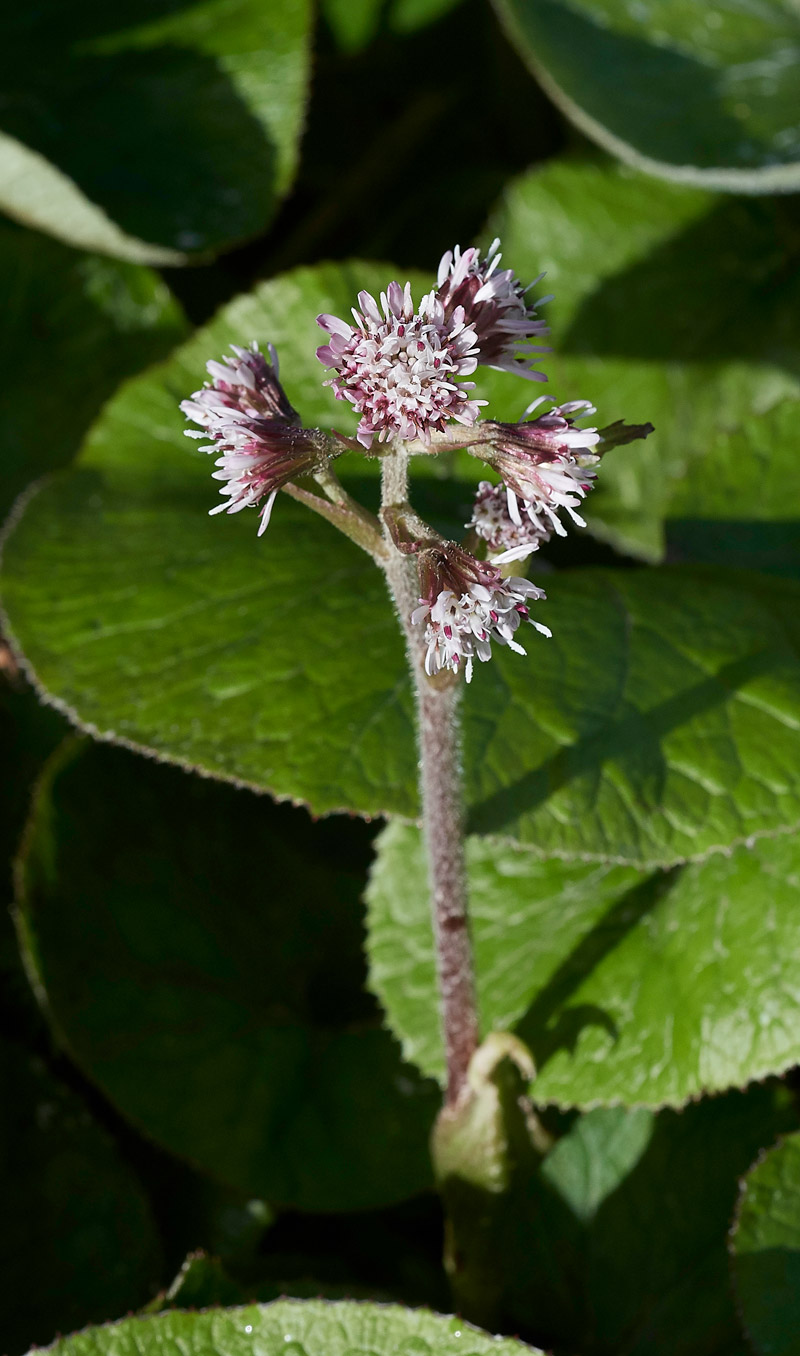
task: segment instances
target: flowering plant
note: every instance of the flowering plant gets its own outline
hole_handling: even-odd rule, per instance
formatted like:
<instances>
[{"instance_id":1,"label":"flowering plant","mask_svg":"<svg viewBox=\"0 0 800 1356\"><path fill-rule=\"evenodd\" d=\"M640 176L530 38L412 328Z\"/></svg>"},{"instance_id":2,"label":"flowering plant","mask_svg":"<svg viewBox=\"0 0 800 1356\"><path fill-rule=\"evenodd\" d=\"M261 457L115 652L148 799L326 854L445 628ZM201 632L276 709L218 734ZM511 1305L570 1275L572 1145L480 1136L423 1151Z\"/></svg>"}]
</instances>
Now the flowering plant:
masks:
<instances>
[{"instance_id":1,"label":"flowering plant","mask_svg":"<svg viewBox=\"0 0 800 1356\"><path fill-rule=\"evenodd\" d=\"M256 341L206 365L210 381L180 407L193 424L188 437L209 439L203 449L214 456L227 502L209 510L213 514L261 506L259 536L264 532L281 488L317 511L367 551L384 572L403 632L416 695L423 825L426 836L447 1073L447 1112L470 1104L469 1070L478 1048L478 1023L468 921L458 721L459 678L472 682L475 661L490 661L493 643L526 656L520 637L523 623L546 638L552 631L530 611L547 597L542 587L507 571L511 563L527 559L554 534L567 535L564 520L586 526L577 510L596 479L596 468L606 448L648 436L653 426L581 427L581 421L596 412L588 400L574 400L542 410L544 396L533 402L516 425L481 419L474 381L464 381L484 365L544 383L545 374L532 368L548 330L537 309L553 298L528 298L543 274L525 287L510 269L502 269L497 238L483 258L476 247L447 251L440 261L436 286L414 307L410 283L390 282L378 300L361 290L352 323L325 313L316 322L331 338L316 350L336 399L350 403L360 419L355 439L303 427L279 382L277 353L271 344L265 359ZM477 554L443 537L413 509L409 497L409 465L414 454L427 457L462 448L501 477L496 484L481 480L466 529ZM381 459L382 506L379 520L351 498L335 476L332 465L349 448Z\"/></svg>"},{"instance_id":2,"label":"flowering plant","mask_svg":"<svg viewBox=\"0 0 800 1356\"><path fill-rule=\"evenodd\" d=\"M40 3L8 9L0 145L0 264L6 336L0 409L0 826L9 908L0 913L1 1352L15 1356L54 1340L53 1356L738 1356L794 1356L800 1324L800 988L800 457L797 0L693 5L660 0L132 0L116 5Z\"/></svg>"}]
</instances>

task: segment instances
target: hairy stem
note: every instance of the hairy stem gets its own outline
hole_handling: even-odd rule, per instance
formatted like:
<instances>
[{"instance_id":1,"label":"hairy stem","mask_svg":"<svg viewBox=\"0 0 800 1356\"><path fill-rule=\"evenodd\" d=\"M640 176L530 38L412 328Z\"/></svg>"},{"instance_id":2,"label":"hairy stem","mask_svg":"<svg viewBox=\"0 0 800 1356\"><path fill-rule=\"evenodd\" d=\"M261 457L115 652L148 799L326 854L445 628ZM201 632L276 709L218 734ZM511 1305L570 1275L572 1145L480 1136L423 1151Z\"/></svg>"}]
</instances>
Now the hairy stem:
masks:
<instances>
[{"instance_id":1,"label":"hairy stem","mask_svg":"<svg viewBox=\"0 0 800 1356\"><path fill-rule=\"evenodd\" d=\"M430 680L418 663L415 672L420 754L420 782L437 958L437 969L447 1067L447 1104L454 1105L465 1088L469 1065L478 1043L478 1025L471 940L469 931L464 843L464 816L459 746L458 702L461 690L461 681Z\"/></svg>"},{"instance_id":2,"label":"hairy stem","mask_svg":"<svg viewBox=\"0 0 800 1356\"><path fill-rule=\"evenodd\" d=\"M454 1105L467 1087L468 1066L478 1044L478 1025L471 942L469 933L464 845L464 818L458 713L461 682L453 673L441 673L432 679L425 673L422 628L412 626L409 617L418 603L419 587L415 557L400 551L387 530L386 543L389 554L383 565L406 639L407 652L416 694L422 812L427 851L443 1032L447 1066L447 1105ZM408 455L404 447L397 447L383 461L382 504L384 512L408 509Z\"/></svg>"}]
</instances>

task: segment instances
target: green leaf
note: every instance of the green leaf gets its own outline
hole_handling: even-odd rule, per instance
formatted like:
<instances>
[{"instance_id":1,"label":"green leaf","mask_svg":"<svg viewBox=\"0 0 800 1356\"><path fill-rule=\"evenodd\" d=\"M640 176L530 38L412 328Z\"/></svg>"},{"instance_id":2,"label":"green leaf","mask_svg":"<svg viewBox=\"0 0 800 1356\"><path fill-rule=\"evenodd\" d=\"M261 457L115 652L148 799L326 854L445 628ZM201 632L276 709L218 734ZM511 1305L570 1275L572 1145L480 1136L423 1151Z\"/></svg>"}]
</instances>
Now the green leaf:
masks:
<instances>
[{"instance_id":1,"label":"green leaf","mask_svg":"<svg viewBox=\"0 0 800 1356\"><path fill-rule=\"evenodd\" d=\"M294 174L308 72L309 0L169 0L124 0L112 10L95 0L69 13L55 0L41 7L18 7L5 23L6 79L0 130L1 207L12 216L78 246L139 262L182 263L193 255L208 255L262 231Z\"/></svg>"},{"instance_id":2,"label":"green leaf","mask_svg":"<svg viewBox=\"0 0 800 1356\"><path fill-rule=\"evenodd\" d=\"M800 845L788 834L702 863L648 876L631 869L536 861L533 856L484 839L468 840L470 903L480 1013L484 1032L514 1028L532 1050L538 1073L531 1092L537 1103L587 1107L599 1104L680 1105L706 1091L719 1091L800 1063L795 959L800 945ZM371 982L407 1055L427 1073L444 1078L423 843L418 829L393 823L382 833L367 895Z\"/></svg>"},{"instance_id":3,"label":"green leaf","mask_svg":"<svg viewBox=\"0 0 800 1356\"><path fill-rule=\"evenodd\" d=\"M705 9L672 0L632 5L620 0L494 0L510 38L547 93L579 129L613 154L654 175L736 192L762 193L800 189L800 130L797 125L796 69L800 54L800 17L792 0L766 0L755 6L727 0Z\"/></svg>"},{"instance_id":4,"label":"green leaf","mask_svg":"<svg viewBox=\"0 0 800 1356\"><path fill-rule=\"evenodd\" d=\"M576 1119L543 1162L540 1170L515 1183L515 1192L507 1202L506 1229L495 1260L505 1286L502 1324L549 1349L579 1351L590 1356L724 1356L745 1356L730 1287L726 1237L736 1198L738 1178L761 1147L798 1122L789 1097L782 1088L760 1086L688 1106L683 1112L664 1111L656 1117L644 1110L598 1109Z\"/></svg>"},{"instance_id":5,"label":"green leaf","mask_svg":"<svg viewBox=\"0 0 800 1356\"><path fill-rule=\"evenodd\" d=\"M80 627L103 670L89 685L104 707L97 728L141 745L140 715L149 707L156 748L178 761L315 804L315 809L400 807L411 812L416 796L410 698L405 690L403 649L382 579L371 562L313 515L282 498L271 533L259 542L252 521L221 524L207 515L216 495L207 460L183 434L185 424L177 403L201 383L207 358L223 353L229 343L257 338L277 343L288 394L308 422L354 431L356 420L322 385L324 373L314 353L320 334L314 318L321 310L344 313L361 286L380 288L391 274L380 266L343 265L298 270L235 301L159 369L118 393L94 428L76 477L56 483L35 501L54 509L44 536L58 552L72 534L75 512L83 521L73 560L80 576L59 589L76 604L82 591L90 613ZM305 596L314 600L314 645L305 659L286 604ZM351 656L360 649L364 619L375 628L370 663L355 671ZM85 672L57 700L80 705ZM111 552L106 565L85 555L87 529L102 554ZM129 637L139 632L139 661L127 650ZM365 617L352 613L352 598L367 609ZM101 620L108 607L114 620ZM179 630L167 618L180 618Z\"/></svg>"},{"instance_id":6,"label":"green leaf","mask_svg":"<svg viewBox=\"0 0 800 1356\"><path fill-rule=\"evenodd\" d=\"M444 1356L522 1356L531 1350L518 1341L488 1336L460 1320L396 1306L364 1303L284 1300L271 1304L193 1314L175 1311L154 1316L130 1318L104 1328L88 1330L54 1344L52 1356L144 1356L179 1353L194 1356L247 1356L255 1350L264 1356L360 1356L427 1356L434 1351Z\"/></svg>"},{"instance_id":7,"label":"green leaf","mask_svg":"<svg viewBox=\"0 0 800 1356\"><path fill-rule=\"evenodd\" d=\"M341 50L348 53L359 52L368 46L378 31L384 0L321 0L321 11Z\"/></svg>"},{"instance_id":8,"label":"green leaf","mask_svg":"<svg viewBox=\"0 0 800 1356\"><path fill-rule=\"evenodd\" d=\"M555 634L526 661L499 655L472 686L464 715L471 831L504 835L543 855L659 865L703 858L706 854L798 823L800 730L800 636L797 630L800 589L784 580L762 583L759 575L668 568L659 570L569 572L548 583L547 621Z\"/></svg>"},{"instance_id":9,"label":"green leaf","mask_svg":"<svg viewBox=\"0 0 800 1356\"><path fill-rule=\"evenodd\" d=\"M94 428L78 476L43 492L55 512L42 540L65 544L78 517L84 520L74 562L81 576L59 591L76 603L84 588L91 650L99 640L103 678L90 689L111 698L96 727L141 745L144 731L139 718L149 707L147 745L158 726L154 747L179 761L313 803L316 809L352 808L377 813L388 807L413 813L416 800L414 737L402 645L383 581L370 561L312 515L282 498L270 535L258 541L252 523L208 520L216 489L206 457L185 437L178 401L201 383L207 358L252 337L277 343L288 394L308 422L355 431L349 405L333 400L314 350L321 336L314 319L321 310L345 314L360 287L384 287L391 270L378 265L325 265L288 274L233 302L161 369L121 391ZM303 658L301 632L286 624L293 609L287 600L313 597L315 643ZM100 532L111 572L101 586L100 562L84 555L88 536ZM355 668L352 657L361 649L364 623L373 630L369 664ZM142 624L140 662L121 653ZM83 707L81 678L57 699ZM376 479L366 458L353 458L355 468ZM180 629L164 623L168 614L181 616ZM110 627L100 619L107 605L114 617ZM184 655L175 669L175 641ZM119 698L127 711L112 711ZM412 275L419 296L420 277Z\"/></svg>"},{"instance_id":10,"label":"green leaf","mask_svg":"<svg viewBox=\"0 0 800 1356\"><path fill-rule=\"evenodd\" d=\"M164 365L125 387L107 407L88 439L78 470L43 487L7 536L2 585L11 629L48 695L85 727L181 763L309 803L316 813L343 808L366 814L416 814L416 757L403 649L381 576L366 557L304 509L282 498L265 538L256 538L252 515L209 521L216 490L205 455L183 437L178 400L198 384L206 357L222 352L230 340L273 339L280 348L289 396L310 423L339 421L314 353L314 316L323 309L342 314L361 283L377 289L391 273L385 266L340 265L297 270L236 301ZM565 573L548 579L547 621L555 635L551 642L532 635L529 660L501 651L476 677L465 699L465 761L473 830L507 835L548 854L665 865L798 822L800 683L796 636L797 590L782 580L765 590L753 577L665 569L659 572ZM462 482L436 478L429 469L421 488L437 496L444 516L463 523L470 495ZM369 460L352 454L340 463L358 492L375 493ZM353 428L348 408L341 427Z\"/></svg>"},{"instance_id":11,"label":"green leaf","mask_svg":"<svg viewBox=\"0 0 800 1356\"><path fill-rule=\"evenodd\" d=\"M34 496L5 545L3 588L10 625L44 689L83 726L194 767L308 802L316 813L337 809L415 814L416 802L414 739L402 648L380 575L363 555L299 507L282 501L267 535L259 541L247 522L207 520L209 490L204 466L185 454L136 436L136 392L130 386L114 412L129 411L129 425L109 420L89 451L113 459L138 446L140 469L83 467ZM473 831L505 834L546 854L665 865L799 822L800 697L796 588L781 580L763 594L750 580L693 571L648 572L577 572L552 579L546 611L554 640L532 639L536 659L498 653L468 690L465 708L466 768Z\"/></svg>"},{"instance_id":12,"label":"green leaf","mask_svg":"<svg viewBox=\"0 0 800 1356\"><path fill-rule=\"evenodd\" d=\"M5 1351L20 1352L31 1342L45 1343L53 1339L56 1330L104 1320L143 1302L160 1266L159 1248L149 1205L136 1177L78 1096L52 1077L42 1061L6 1040L0 1041L0 1083L3 1093L0 1115L0 1167L3 1179L3 1226L0 1235L0 1264L3 1276L3 1302L0 1320L0 1346Z\"/></svg>"},{"instance_id":13,"label":"green leaf","mask_svg":"<svg viewBox=\"0 0 800 1356\"><path fill-rule=\"evenodd\" d=\"M141 761L121 751L71 742L53 762L40 788L21 866L21 937L53 1024L76 1061L134 1123L157 1141L233 1187L303 1209L330 1210L364 1208L403 1199L429 1183L427 1136L438 1102L437 1090L403 1065L371 997L364 994L360 894L368 851L368 830L334 823L316 828L298 811Z\"/></svg>"},{"instance_id":14,"label":"green leaf","mask_svg":"<svg viewBox=\"0 0 800 1356\"><path fill-rule=\"evenodd\" d=\"M744 1179L731 1245L735 1289L744 1325L757 1356L792 1356L797 1349L797 1335L800 1328L800 1133L790 1135L758 1160Z\"/></svg>"},{"instance_id":15,"label":"green leaf","mask_svg":"<svg viewBox=\"0 0 800 1356\"><path fill-rule=\"evenodd\" d=\"M556 295L546 312L553 327L553 354L542 361L557 399L592 398L602 425L618 419L655 424L655 432L646 442L614 449L604 459L598 486L586 508L591 533L649 560L663 556L663 519L672 513L671 495L687 475L696 492L693 514L705 518L705 494L715 497L711 472L704 472L706 449L720 436L800 392L800 349L795 318L800 300L800 217L795 199L761 200L720 199L698 190L661 183L619 167L568 159L525 174L509 188L486 232L502 236L505 259L523 279L547 271L544 285ZM523 402L513 378L498 374L489 381L489 393L510 417L519 418ZM792 512L800 495L794 432L785 454L786 502ZM740 493L743 518L758 517L759 510Z\"/></svg>"},{"instance_id":16,"label":"green leaf","mask_svg":"<svg viewBox=\"0 0 800 1356\"><path fill-rule=\"evenodd\" d=\"M7 222L0 222L0 293L6 322L0 342L0 360L5 377L0 398L0 464L2 471L0 518L4 517L14 498L32 478L69 462L93 418L125 377L166 356L187 331L180 309L158 275L147 268L79 252Z\"/></svg>"},{"instance_id":17,"label":"green leaf","mask_svg":"<svg viewBox=\"0 0 800 1356\"><path fill-rule=\"evenodd\" d=\"M373 39L384 24L390 32L403 35L415 32L441 19L460 4L462 0L322 0L322 12L341 49L349 53L362 51Z\"/></svg>"}]
</instances>

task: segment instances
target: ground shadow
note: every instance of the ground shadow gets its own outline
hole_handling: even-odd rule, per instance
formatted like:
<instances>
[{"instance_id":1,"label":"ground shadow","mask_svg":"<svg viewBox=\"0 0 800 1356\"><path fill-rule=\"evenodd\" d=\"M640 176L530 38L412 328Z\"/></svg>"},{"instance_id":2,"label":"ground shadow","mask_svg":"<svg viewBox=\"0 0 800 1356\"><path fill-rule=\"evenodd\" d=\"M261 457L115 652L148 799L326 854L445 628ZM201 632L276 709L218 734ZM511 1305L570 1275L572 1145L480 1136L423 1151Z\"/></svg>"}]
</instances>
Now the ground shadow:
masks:
<instances>
[{"instance_id":1,"label":"ground shadow","mask_svg":"<svg viewBox=\"0 0 800 1356\"><path fill-rule=\"evenodd\" d=\"M615 1020L605 1009L593 1004L566 1005L569 997L638 923L655 908L673 883L679 868L671 872L659 872L633 887L615 901L553 973L517 1025L516 1032L531 1050L537 1070L541 1070L558 1050L566 1049L573 1053L583 1029L592 1026L602 1028L614 1043L620 1035ZM557 1014L556 1022L549 1028L550 1019Z\"/></svg>"}]
</instances>

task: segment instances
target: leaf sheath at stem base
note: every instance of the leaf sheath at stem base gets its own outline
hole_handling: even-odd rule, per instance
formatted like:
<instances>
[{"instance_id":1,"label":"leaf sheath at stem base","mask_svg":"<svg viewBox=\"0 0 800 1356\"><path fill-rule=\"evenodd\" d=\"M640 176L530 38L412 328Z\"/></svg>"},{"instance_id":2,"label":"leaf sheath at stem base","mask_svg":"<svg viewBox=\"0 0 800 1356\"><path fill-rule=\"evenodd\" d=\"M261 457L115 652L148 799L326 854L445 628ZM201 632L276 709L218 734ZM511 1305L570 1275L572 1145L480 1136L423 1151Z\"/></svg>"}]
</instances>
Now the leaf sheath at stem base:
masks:
<instances>
[{"instance_id":1,"label":"leaf sheath at stem base","mask_svg":"<svg viewBox=\"0 0 800 1356\"><path fill-rule=\"evenodd\" d=\"M517 1204L516 1198L552 1144L528 1101L527 1089L535 1070L527 1047L510 1033L492 1033L474 1054L459 1102L445 1105L435 1123L431 1141L432 1163L446 1213L444 1264L450 1278L456 1310L483 1327L496 1328L502 1316L505 1284L501 1260Z\"/></svg>"}]
</instances>

